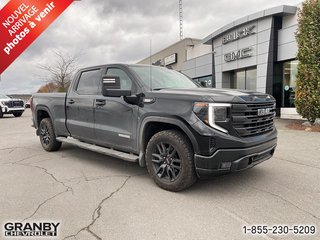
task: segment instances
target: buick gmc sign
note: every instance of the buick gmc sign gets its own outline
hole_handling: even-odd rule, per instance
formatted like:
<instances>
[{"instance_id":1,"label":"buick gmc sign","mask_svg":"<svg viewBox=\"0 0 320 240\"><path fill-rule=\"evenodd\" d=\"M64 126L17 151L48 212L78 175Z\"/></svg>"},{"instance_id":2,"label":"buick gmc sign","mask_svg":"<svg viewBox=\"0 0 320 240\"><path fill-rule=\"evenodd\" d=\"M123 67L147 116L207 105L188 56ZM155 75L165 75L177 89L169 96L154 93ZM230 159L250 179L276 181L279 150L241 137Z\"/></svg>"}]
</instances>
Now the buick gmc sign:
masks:
<instances>
[{"instance_id":1,"label":"buick gmc sign","mask_svg":"<svg viewBox=\"0 0 320 240\"><path fill-rule=\"evenodd\" d=\"M225 62L230 62L235 61L241 59L247 58L252 56L252 52L253 48L252 47L249 47L242 49L232 52L225 54L224 57Z\"/></svg>"},{"instance_id":2,"label":"buick gmc sign","mask_svg":"<svg viewBox=\"0 0 320 240\"><path fill-rule=\"evenodd\" d=\"M223 44L227 44L227 43L235 41L239 39L247 37L251 35L255 34L254 27L255 29L255 25L251 25L251 26L246 27L231 33L226 35L222 38L222 42Z\"/></svg>"}]
</instances>

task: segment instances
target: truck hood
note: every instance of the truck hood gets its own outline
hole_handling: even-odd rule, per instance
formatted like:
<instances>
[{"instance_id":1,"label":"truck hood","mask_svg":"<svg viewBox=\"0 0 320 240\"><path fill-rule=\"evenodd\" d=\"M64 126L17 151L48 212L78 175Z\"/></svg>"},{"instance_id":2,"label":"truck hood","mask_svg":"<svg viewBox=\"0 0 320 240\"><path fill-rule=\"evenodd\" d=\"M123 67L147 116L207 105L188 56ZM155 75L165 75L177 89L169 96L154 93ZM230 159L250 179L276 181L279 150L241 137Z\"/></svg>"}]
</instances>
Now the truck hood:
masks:
<instances>
[{"instance_id":1,"label":"truck hood","mask_svg":"<svg viewBox=\"0 0 320 240\"><path fill-rule=\"evenodd\" d=\"M16 101L24 101L21 99L13 99L9 98L11 99L7 98L3 98L5 99L0 99L1 102L5 102Z\"/></svg>"},{"instance_id":2,"label":"truck hood","mask_svg":"<svg viewBox=\"0 0 320 240\"><path fill-rule=\"evenodd\" d=\"M227 102L239 103L258 102L274 101L274 99L271 95L248 90L230 89L221 89L199 88L194 88L190 89L163 89L152 92L159 97L169 97L174 96L177 98L191 98L200 101Z\"/></svg>"}]
</instances>

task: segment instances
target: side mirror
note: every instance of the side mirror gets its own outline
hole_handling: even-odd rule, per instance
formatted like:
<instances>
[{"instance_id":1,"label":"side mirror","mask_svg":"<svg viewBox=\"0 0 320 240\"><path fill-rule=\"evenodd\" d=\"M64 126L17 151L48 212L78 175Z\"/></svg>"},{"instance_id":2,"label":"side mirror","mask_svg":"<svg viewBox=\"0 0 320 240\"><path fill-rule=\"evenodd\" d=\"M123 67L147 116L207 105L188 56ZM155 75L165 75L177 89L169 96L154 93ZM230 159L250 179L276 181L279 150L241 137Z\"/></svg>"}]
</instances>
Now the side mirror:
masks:
<instances>
[{"instance_id":1,"label":"side mirror","mask_svg":"<svg viewBox=\"0 0 320 240\"><path fill-rule=\"evenodd\" d=\"M120 78L117 76L110 76L106 75L102 77L102 95L108 97L114 97L131 96L131 91L129 90L121 90Z\"/></svg>"}]
</instances>

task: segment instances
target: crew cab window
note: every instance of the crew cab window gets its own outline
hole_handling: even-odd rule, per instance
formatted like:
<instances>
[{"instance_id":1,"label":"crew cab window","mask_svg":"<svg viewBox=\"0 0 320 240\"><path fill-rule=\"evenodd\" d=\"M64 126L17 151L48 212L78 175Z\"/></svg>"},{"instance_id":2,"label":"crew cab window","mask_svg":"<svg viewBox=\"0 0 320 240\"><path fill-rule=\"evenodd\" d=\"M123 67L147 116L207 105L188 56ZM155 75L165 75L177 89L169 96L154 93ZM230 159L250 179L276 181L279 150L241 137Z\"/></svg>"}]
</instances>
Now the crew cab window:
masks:
<instances>
[{"instance_id":1,"label":"crew cab window","mask_svg":"<svg viewBox=\"0 0 320 240\"><path fill-rule=\"evenodd\" d=\"M79 94L86 95L94 95L98 94L98 90L101 76L101 72L100 69L96 69L98 70L93 70L82 72L77 86L76 90Z\"/></svg>"},{"instance_id":2,"label":"crew cab window","mask_svg":"<svg viewBox=\"0 0 320 240\"><path fill-rule=\"evenodd\" d=\"M118 76L120 79L121 90L131 90L132 88L132 82L130 78L129 77L126 72L121 69L117 68L109 68L107 71L107 75L112 76Z\"/></svg>"}]
</instances>

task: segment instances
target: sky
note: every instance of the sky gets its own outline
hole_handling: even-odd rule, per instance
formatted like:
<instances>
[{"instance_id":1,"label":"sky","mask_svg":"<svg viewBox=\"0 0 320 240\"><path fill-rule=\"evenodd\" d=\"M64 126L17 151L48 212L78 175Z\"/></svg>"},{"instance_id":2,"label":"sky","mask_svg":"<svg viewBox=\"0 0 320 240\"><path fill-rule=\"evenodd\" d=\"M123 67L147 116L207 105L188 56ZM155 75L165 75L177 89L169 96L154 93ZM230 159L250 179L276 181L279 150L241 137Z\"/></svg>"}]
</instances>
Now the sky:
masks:
<instances>
[{"instance_id":1,"label":"sky","mask_svg":"<svg viewBox=\"0 0 320 240\"><path fill-rule=\"evenodd\" d=\"M179 27L179 15L178 0L163 0L159 1L143 0L83 0L74 2L30 47L12 63L1 76L0 85L0 93L12 94L23 93L27 94L36 92L40 86L46 83L46 73L38 67L42 64L50 65L54 60L54 52L59 52L66 55L79 57L79 67L83 67L113 63L135 63L150 55L150 39L152 43L152 51L156 52L180 40ZM235 20L256 12L280 5L296 5L302 1L296 0L241 0L236 1L220 0L183 0L184 30L184 37L189 37L203 39L214 31ZM4 7L8 0L0 0L0 8Z\"/></svg>"}]
</instances>

